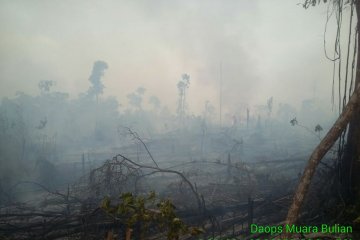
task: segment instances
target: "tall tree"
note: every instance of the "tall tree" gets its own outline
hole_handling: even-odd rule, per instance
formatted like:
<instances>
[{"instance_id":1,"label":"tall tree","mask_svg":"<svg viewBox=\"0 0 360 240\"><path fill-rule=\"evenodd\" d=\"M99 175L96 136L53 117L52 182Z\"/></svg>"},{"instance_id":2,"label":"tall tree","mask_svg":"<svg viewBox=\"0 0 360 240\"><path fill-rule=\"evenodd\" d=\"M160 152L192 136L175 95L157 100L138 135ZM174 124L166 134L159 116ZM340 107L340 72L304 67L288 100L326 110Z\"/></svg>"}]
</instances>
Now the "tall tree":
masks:
<instances>
[{"instance_id":1,"label":"tall tree","mask_svg":"<svg viewBox=\"0 0 360 240\"><path fill-rule=\"evenodd\" d=\"M89 80L92 84L93 85L89 88L88 93L91 96L95 96L97 101L98 101L98 96L103 93L104 86L102 82L101 83L101 79L104 74L104 72L108 67L107 63L103 61L96 61L93 66L92 72L89 78Z\"/></svg>"},{"instance_id":2,"label":"tall tree","mask_svg":"<svg viewBox=\"0 0 360 240\"><path fill-rule=\"evenodd\" d=\"M190 83L190 77L189 75L185 73L186 74L182 74L182 78L178 83L177 85L179 93L179 99L177 111L180 121L183 126L184 122L186 107L186 91L189 87Z\"/></svg>"},{"instance_id":3,"label":"tall tree","mask_svg":"<svg viewBox=\"0 0 360 240\"><path fill-rule=\"evenodd\" d=\"M142 106L143 96L145 93L146 89L143 87L138 87L135 92L132 93L127 95L128 100L130 105L134 107L134 108L138 110L142 110Z\"/></svg>"},{"instance_id":4,"label":"tall tree","mask_svg":"<svg viewBox=\"0 0 360 240\"><path fill-rule=\"evenodd\" d=\"M157 110L160 109L161 104L159 98L156 96L151 96L149 99L149 103L153 106L153 110Z\"/></svg>"},{"instance_id":5,"label":"tall tree","mask_svg":"<svg viewBox=\"0 0 360 240\"><path fill-rule=\"evenodd\" d=\"M345 198L349 204L360 203L360 105L360 53L359 49L360 43L359 31L360 27L360 0L333 0L327 4L332 4L336 12L337 23L338 25L335 44L335 58L331 59L335 63L342 60L340 48L340 32L343 9L346 5L350 6L351 13L349 27L349 33L345 69L345 78L339 78L339 110L342 112L338 119L311 155L299 184L296 192L286 220L286 224L292 224L296 222L298 215L316 168L322 158L338 139L340 143L339 152L339 161L342 174L340 178L344 192ZM352 33L352 22L354 10L358 19L355 26L353 57L353 68L351 72L351 78L349 81L348 74L351 69L349 66L350 52ZM306 8L310 6L314 6L322 1L319 0L305 0L303 6ZM343 94L341 94L341 80L343 79ZM338 70L341 74L341 64L338 64ZM355 79L352 77L355 71ZM326 4L327 0L323 0Z\"/></svg>"},{"instance_id":6,"label":"tall tree","mask_svg":"<svg viewBox=\"0 0 360 240\"><path fill-rule=\"evenodd\" d=\"M345 152L343 156L343 176L348 176L344 182L344 186L349 186L348 191L349 195L349 199L355 199L360 202L360 105L358 102L357 105L349 124ZM352 10L354 5L356 10L357 19L355 39L358 41L354 44L357 45L357 53L356 51L357 58L355 84L355 89L358 89L360 86L360 39L359 35L360 23L360 0L351 1Z\"/></svg>"}]
</instances>

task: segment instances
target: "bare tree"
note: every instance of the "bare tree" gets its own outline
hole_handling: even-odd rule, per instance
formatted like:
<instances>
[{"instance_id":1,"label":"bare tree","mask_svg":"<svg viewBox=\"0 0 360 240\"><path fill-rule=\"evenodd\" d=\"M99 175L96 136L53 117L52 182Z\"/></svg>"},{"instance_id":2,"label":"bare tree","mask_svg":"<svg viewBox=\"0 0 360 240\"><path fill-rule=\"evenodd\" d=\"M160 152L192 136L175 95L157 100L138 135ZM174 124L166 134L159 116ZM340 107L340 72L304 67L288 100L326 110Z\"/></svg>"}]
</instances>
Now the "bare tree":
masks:
<instances>
[{"instance_id":1,"label":"bare tree","mask_svg":"<svg viewBox=\"0 0 360 240\"><path fill-rule=\"evenodd\" d=\"M186 91L189 87L190 83L190 76L186 73L182 75L182 79L179 81L177 85L179 93L179 99L178 106L177 110L178 116L182 125L184 124L184 120L186 112L186 106L187 108L186 101Z\"/></svg>"}]
</instances>

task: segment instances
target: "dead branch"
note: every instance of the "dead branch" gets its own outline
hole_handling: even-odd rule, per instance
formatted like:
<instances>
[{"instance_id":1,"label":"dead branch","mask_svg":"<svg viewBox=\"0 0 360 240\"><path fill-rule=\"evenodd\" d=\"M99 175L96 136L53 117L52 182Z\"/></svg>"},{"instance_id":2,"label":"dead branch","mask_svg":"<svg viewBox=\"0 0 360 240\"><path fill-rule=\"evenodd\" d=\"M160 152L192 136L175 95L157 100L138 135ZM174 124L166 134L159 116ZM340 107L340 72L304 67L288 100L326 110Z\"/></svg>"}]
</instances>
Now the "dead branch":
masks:
<instances>
[{"instance_id":1,"label":"dead branch","mask_svg":"<svg viewBox=\"0 0 360 240\"><path fill-rule=\"evenodd\" d=\"M195 189L191 182L181 173L177 171L173 170L166 169L162 169L158 167L155 167L138 164L126 157L121 154L117 154L117 155L113 157L113 160L118 161L118 157L120 157L125 161L129 162L134 165L139 167L140 168L155 170L154 173L156 172L171 173L175 174L181 177L183 181L187 183L195 197L196 198L199 211L202 211L202 206L199 194L198 193Z\"/></svg>"},{"instance_id":2,"label":"dead branch","mask_svg":"<svg viewBox=\"0 0 360 240\"><path fill-rule=\"evenodd\" d=\"M137 132L131 130L130 128L126 127L125 127L134 138L135 139L139 141L144 147L150 157L155 165L159 168L158 164L157 163L153 157L147 146L144 142L140 137Z\"/></svg>"}]
</instances>

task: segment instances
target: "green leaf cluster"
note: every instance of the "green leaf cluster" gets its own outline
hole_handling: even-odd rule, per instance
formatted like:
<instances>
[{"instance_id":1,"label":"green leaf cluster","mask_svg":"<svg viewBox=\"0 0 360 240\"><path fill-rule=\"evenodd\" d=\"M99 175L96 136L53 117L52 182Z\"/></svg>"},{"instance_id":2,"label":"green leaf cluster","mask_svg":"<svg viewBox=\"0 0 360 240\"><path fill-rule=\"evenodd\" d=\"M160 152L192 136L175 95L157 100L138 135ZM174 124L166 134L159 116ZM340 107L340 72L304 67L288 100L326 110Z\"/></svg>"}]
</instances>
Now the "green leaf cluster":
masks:
<instances>
[{"instance_id":1,"label":"green leaf cluster","mask_svg":"<svg viewBox=\"0 0 360 240\"><path fill-rule=\"evenodd\" d=\"M144 196L137 196L129 192L121 194L118 203L112 204L110 197L105 197L101 203L101 207L104 211L124 224L129 228L132 228L136 225L141 227L141 235L143 236L146 231L148 231L150 226L154 227L161 231L166 233L168 239L178 239L180 236L185 234L198 235L204 232L202 229L195 227L188 227L175 213L176 208L170 199L158 199L154 191Z\"/></svg>"}]
</instances>

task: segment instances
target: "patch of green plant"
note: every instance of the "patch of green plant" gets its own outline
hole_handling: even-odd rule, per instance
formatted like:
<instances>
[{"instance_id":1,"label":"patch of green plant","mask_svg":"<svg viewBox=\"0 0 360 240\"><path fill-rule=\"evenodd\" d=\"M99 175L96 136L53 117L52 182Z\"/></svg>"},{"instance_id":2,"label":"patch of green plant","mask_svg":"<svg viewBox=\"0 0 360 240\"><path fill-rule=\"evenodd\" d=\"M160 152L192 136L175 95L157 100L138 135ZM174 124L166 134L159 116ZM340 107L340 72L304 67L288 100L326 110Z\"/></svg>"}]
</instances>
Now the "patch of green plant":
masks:
<instances>
[{"instance_id":1,"label":"patch of green plant","mask_svg":"<svg viewBox=\"0 0 360 240\"><path fill-rule=\"evenodd\" d=\"M136 196L129 192L122 194L121 195L118 202L117 201L114 205L109 197L105 197L102 202L101 207L105 212L126 225L127 229L132 229L137 227L140 232L141 239L143 239L150 226L155 227L162 232L166 233L167 239L178 239L181 235L188 234L195 236L205 232L201 228L188 226L176 215L175 210L176 208L170 199L159 199L153 191L144 196Z\"/></svg>"}]
</instances>

